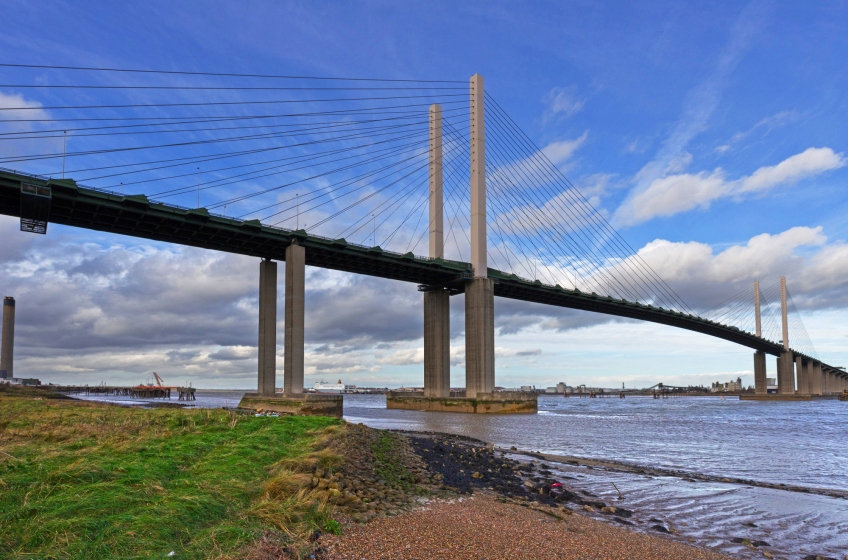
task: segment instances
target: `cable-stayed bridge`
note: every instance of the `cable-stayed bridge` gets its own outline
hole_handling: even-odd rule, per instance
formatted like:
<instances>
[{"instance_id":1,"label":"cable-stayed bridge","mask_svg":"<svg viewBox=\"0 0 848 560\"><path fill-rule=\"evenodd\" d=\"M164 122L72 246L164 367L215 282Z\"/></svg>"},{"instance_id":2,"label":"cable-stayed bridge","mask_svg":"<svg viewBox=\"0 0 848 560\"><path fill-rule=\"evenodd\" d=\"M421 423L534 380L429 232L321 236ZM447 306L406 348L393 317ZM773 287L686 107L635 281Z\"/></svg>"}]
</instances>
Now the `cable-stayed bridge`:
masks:
<instances>
[{"instance_id":1,"label":"cable-stayed bridge","mask_svg":"<svg viewBox=\"0 0 848 560\"><path fill-rule=\"evenodd\" d=\"M23 231L46 231L48 222L261 257L259 392L272 393L275 385L276 261L286 261L285 388L290 395L302 392L305 264L415 283L425 294L425 390L429 397L449 396L449 296L463 293L466 301L467 396L491 393L494 388L494 296L597 312L669 325L721 338L754 349L756 391L765 393L765 354L778 356L779 391L784 395L805 395L842 390L846 372L820 361L784 284L742 291L708 310L694 310L657 274L559 170L555 154L538 149L483 86L482 76L468 82L230 75L203 73L6 68L17 81L0 88L44 95L38 104L22 100L20 106L0 108L0 212L21 217ZM32 71L48 72L49 82L32 80Z\"/></svg>"}]
</instances>

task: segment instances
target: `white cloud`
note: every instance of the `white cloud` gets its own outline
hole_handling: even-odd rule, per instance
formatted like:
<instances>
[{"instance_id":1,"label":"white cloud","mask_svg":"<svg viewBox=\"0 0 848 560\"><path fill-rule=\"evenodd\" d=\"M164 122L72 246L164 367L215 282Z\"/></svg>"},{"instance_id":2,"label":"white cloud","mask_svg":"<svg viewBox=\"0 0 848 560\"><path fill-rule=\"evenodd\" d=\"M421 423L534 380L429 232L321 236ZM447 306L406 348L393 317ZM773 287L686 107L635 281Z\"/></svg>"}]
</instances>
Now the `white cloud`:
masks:
<instances>
[{"instance_id":1,"label":"white cloud","mask_svg":"<svg viewBox=\"0 0 848 560\"><path fill-rule=\"evenodd\" d=\"M588 131L584 131L582 135L576 139L553 142L542 148L541 153L552 163L556 166L559 166L571 159L576 150L580 148L586 140L588 136Z\"/></svg>"},{"instance_id":2,"label":"white cloud","mask_svg":"<svg viewBox=\"0 0 848 560\"><path fill-rule=\"evenodd\" d=\"M687 173L667 175L655 179L645 188L634 191L616 211L614 217L615 222L623 226L635 225L657 217L666 217L697 208L707 209L713 201L730 196L739 197L746 194L763 192L780 185L788 185L846 165L846 160L842 153L837 154L831 148L809 148L803 152L792 156L774 166L761 167L749 176L731 181L727 180L722 169L718 168L711 172L702 171L696 174Z\"/></svg>"},{"instance_id":3,"label":"white cloud","mask_svg":"<svg viewBox=\"0 0 848 560\"><path fill-rule=\"evenodd\" d=\"M542 350L539 348L521 349L515 348L495 347L495 354L496 358L520 357L533 356L538 356L542 354Z\"/></svg>"},{"instance_id":4,"label":"white cloud","mask_svg":"<svg viewBox=\"0 0 848 560\"><path fill-rule=\"evenodd\" d=\"M576 92L576 87L572 86L566 88L558 87L553 88L544 99L548 107L543 116L543 121L547 121L554 118L568 118L579 112L585 106L585 100L577 97Z\"/></svg>"},{"instance_id":5,"label":"white cloud","mask_svg":"<svg viewBox=\"0 0 848 560\"><path fill-rule=\"evenodd\" d=\"M831 148L809 148L803 152L790 157L775 166L761 167L749 177L743 180L740 188L741 192L763 191L781 184L793 183L829 170L840 168L846 165L846 160L841 153L836 155Z\"/></svg>"},{"instance_id":6,"label":"white cloud","mask_svg":"<svg viewBox=\"0 0 848 560\"><path fill-rule=\"evenodd\" d=\"M734 145L740 142L753 134L759 130L764 128L763 137L775 129L784 126L793 122L800 118L800 112L793 110L791 111L782 111L770 116L763 118L746 131L736 133L724 144L720 145L713 150L720 155L722 155L733 149Z\"/></svg>"},{"instance_id":7,"label":"white cloud","mask_svg":"<svg viewBox=\"0 0 848 560\"><path fill-rule=\"evenodd\" d=\"M42 109L42 104L38 102L26 100L22 94L5 94L0 91L0 109L4 109L1 113L3 119L14 120L44 119L49 118L49 113Z\"/></svg>"},{"instance_id":8,"label":"white cloud","mask_svg":"<svg viewBox=\"0 0 848 560\"><path fill-rule=\"evenodd\" d=\"M0 110L0 118L6 122L0 122L0 132L7 133L14 133L18 136L28 137L30 132L35 130L33 123L27 121L31 119L49 119L50 115L39 102L27 100L22 94L5 94L0 91ZM61 139L25 139L17 138L13 140L0 141L0 159L21 156L32 153L53 152L61 149L62 143Z\"/></svg>"},{"instance_id":9,"label":"white cloud","mask_svg":"<svg viewBox=\"0 0 848 560\"><path fill-rule=\"evenodd\" d=\"M417 348L410 348L399 350L388 355L378 359L377 362L381 364L394 365L412 365L423 364L424 360L424 347L419 347Z\"/></svg>"}]
</instances>

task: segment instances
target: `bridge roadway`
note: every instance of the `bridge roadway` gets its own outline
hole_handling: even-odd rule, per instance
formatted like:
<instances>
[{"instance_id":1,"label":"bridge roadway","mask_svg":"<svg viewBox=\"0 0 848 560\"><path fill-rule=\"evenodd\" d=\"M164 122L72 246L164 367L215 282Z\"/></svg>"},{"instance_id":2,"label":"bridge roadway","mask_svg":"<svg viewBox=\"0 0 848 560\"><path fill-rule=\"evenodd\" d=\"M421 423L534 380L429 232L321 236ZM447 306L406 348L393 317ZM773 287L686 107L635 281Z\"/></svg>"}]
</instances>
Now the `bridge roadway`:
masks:
<instances>
[{"instance_id":1,"label":"bridge roadway","mask_svg":"<svg viewBox=\"0 0 848 560\"><path fill-rule=\"evenodd\" d=\"M285 261L285 251L294 239L305 248L306 265L415 283L424 291L429 287L448 287L454 293L462 293L464 282L472 277L470 263L416 256L411 253L402 254L308 234L302 230L295 231L263 225L257 220L240 220L210 213L205 209L190 209L151 200L144 195L127 195L80 186L73 179L53 179L0 168L0 214L19 217L21 212L21 183L52 187L49 222L59 224L280 261ZM544 284L489 268L487 275L495 280L494 292L496 296L647 321L693 331L725 340L776 356L785 351L781 345L738 329L691 315L639 303ZM823 370L842 376L846 375L844 371L822 363ZM794 350L794 355L813 361L819 361Z\"/></svg>"}]
</instances>

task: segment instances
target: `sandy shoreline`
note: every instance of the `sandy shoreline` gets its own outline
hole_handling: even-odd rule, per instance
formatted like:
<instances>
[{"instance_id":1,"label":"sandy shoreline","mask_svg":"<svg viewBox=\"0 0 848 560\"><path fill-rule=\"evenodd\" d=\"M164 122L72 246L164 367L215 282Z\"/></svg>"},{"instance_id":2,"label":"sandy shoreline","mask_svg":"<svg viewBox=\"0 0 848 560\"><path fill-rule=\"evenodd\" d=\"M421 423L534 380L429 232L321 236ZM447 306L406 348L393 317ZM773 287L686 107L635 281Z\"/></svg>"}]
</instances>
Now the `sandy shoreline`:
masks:
<instances>
[{"instance_id":1,"label":"sandy shoreline","mask_svg":"<svg viewBox=\"0 0 848 560\"><path fill-rule=\"evenodd\" d=\"M316 558L339 560L394 559L401 560L450 559L575 559L669 559L718 560L730 557L661 537L613 526L591 518L543 505L521 504L505 500L492 492L482 491L465 498L433 500L416 509L394 517L379 518L367 525L347 525L343 536L325 535L321 537Z\"/></svg>"}]
</instances>

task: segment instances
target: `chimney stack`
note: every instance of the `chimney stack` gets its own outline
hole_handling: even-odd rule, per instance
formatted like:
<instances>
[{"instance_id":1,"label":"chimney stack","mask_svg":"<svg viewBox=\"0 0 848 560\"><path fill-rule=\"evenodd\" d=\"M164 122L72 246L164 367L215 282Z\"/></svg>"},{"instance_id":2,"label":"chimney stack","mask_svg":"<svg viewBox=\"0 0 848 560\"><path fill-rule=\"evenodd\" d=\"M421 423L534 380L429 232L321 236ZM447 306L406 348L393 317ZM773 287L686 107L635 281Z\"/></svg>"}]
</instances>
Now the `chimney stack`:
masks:
<instances>
[{"instance_id":1,"label":"chimney stack","mask_svg":"<svg viewBox=\"0 0 848 560\"><path fill-rule=\"evenodd\" d=\"M2 340L0 350L0 378L4 378L9 379L13 377L13 356L14 334L15 312L15 301L13 297L5 297L3 303L2 332Z\"/></svg>"}]
</instances>

